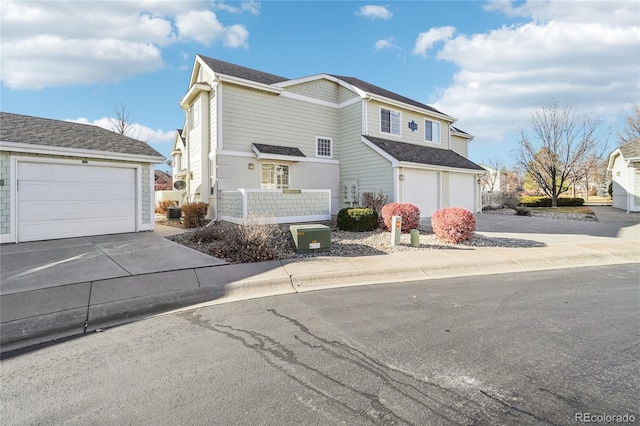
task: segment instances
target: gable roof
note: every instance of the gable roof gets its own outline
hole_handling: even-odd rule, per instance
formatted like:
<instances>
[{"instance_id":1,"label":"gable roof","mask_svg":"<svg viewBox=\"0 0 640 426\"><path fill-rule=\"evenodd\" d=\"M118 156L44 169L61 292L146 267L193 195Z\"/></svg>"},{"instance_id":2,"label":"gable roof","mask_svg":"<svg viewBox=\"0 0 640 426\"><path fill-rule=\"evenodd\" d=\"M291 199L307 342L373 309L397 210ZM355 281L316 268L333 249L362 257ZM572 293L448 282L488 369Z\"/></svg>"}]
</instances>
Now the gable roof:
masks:
<instances>
[{"instance_id":1,"label":"gable roof","mask_svg":"<svg viewBox=\"0 0 640 426\"><path fill-rule=\"evenodd\" d=\"M147 143L92 125L76 123L4 112L0 112L0 141L4 143L16 143L47 147L84 150L155 157L160 163L164 157Z\"/></svg>"},{"instance_id":2,"label":"gable roof","mask_svg":"<svg viewBox=\"0 0 640 426\"><path fill-rule=\"evenodd\" d=\"M395 159L400 162L416 163L444 167L485 171L482 167L451 150L419 145L362 135L364 138Z\"/></svg>"},{"instance_id":3,"label":"gable roof","mask_svg":"<svg viewBox=\"0 0 640 426\"><path fill-rule=\"evenodd\" d=\"M430 106L411 99L374 85L353 77L335 75L331 75L345 82L364 91L391 99L400 102L443 115L445 114Z\"/></svg>"},{"instance_id":4,"label":"gable roof","mask_svg":"<svg viewBox=\"0 0 640 426\"><path fill-rule=\"evenodd\" d=\"M197 55L204 63L216 73L218 73L247 80L269 85L289 80L288 78L283 77L249 68L230 63L201 55Z\"/></svg>"},{"instance_id":5,"label":"gable roof","mask_svg":"<svg viewBox=\"0 0 640 426\"><path fill-rule=\"evenodd\" d=\"M250 81L268 85L272 85L291 80L284 77L237 65L201 55L197 55L207 66L217 73L243 79ZM439 114L443 116L453 118L445 114L430 106L374 85L353 77L326 74L326 75L343 81L366 92L407 104L412 106Z\"/></svg>"}]
</instances>

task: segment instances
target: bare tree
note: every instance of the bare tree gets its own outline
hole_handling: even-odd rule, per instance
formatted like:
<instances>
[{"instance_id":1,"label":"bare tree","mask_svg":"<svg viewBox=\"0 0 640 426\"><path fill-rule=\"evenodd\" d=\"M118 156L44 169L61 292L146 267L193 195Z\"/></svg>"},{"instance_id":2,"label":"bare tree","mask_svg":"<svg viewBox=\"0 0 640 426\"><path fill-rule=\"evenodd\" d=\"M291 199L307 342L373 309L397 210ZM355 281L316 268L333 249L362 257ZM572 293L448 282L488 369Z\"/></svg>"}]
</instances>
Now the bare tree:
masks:
<instances>
[{"instance_id":1,"label":"bare tree","mask_svg":"<svg viewBox=\"0 0 640 426\"><path fill-rule=\"evenodd\" d=\"M619 135L619 145L623 145L639 138L640 138L640 104L633 103L633 109L625 119L625 126L622 131Z\"/></svg>"},{"instance_id":2,"label":"bare tree","mask_svg":"<svg viewBox=\"0 0 640 426\"><path fill-rule=\"evenodd\" d=\"M115 118L109 118L113 131L120 134L134 139L138 139L140 135L140 129L134 125L134 118L128 110L125 104L121 103L118 105L114 103L114 108Z\"/></svg>"},{"instance_id":3,"label":"bare tree","mask_svg":"<svg viewBox=\"0 0 640 426\"><path fill-rule=\"evenodd\" d=\"M517 156L517 164L539 187L544 193L552 199L552 206L557 208L557 197L568 189L574 183L579 175L578 170L589 157L602 158L606 149L606 135L602 118L585 115L578 118L572 106L561 105L556 99L539 103L532 113L529 132L522 130L518 143Z\"/></svg>"},{"instance_id":4,"label":"bare tree","mask_svg":"<svg viewBox=\"0 0 640 426\"><path fill-rule=\"evenodd\" d=\"M488 171L481 178L482 187L489 192L500 191L502 186L504 185L504 179L506 176L506 170L502 161L496 156L480 165Z\"/></svg>"}]
</instances>

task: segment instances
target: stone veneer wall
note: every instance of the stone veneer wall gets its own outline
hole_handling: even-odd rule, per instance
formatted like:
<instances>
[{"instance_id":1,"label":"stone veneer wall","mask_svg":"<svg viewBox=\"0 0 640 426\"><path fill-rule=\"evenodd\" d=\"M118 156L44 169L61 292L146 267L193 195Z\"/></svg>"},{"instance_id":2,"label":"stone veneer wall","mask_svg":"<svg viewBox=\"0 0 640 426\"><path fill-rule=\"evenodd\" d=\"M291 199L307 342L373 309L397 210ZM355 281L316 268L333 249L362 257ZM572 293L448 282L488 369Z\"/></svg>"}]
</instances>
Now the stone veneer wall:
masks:
<instances>
[{"instance_id":1,"label":"stone veneer wall","mask_svg":"<svg viewBox=\"0 0 640 426\"><path fill-rule=\"evenodd\" d=\"M11 209L10 202L10 187L9 164L9 154L6 152L0 152L0 177L3 181L3 185L0 188L0 234L8 234L10 231L10 213Z\"/></svg>"},{"instance_id":2,"label":"stone veneer wall","mask_svg":"<svg viewBox=\"0 0 640 426\"><path fill-rule=\"evenodd\" d=\"M148 163L141 164L141 178L142 192L141 196L142 210L142 224L150 224L152 219L151 218L151 200L155 198L154 190L154 186L151 182L151 170L152 164Z\"/></svg>"},{"instance_id":3,"label":"stone veneer wall","mask_svg":"<svg viewBox=\"0 0 640 426\"><path fill-rule=\"evenodd\" d=\"M237 191L221 191L220 209L219 216L225 216L239 218L243 218L243 196L241 192Z\"/></svg>"},{"instance_id":4,"label":"stone veneer wall","mask_svg":"<svg viewBox=\"0 0 640 426\"><path fill-rule=\"evenodd\" d=\"M286 217L293 216L302 216L323 215L330 214L330 192L326 191L318 192L287 193L266 191L248 191L247 196L247 207L249 214L261 216Z\"/></svg>"}]
</instances>

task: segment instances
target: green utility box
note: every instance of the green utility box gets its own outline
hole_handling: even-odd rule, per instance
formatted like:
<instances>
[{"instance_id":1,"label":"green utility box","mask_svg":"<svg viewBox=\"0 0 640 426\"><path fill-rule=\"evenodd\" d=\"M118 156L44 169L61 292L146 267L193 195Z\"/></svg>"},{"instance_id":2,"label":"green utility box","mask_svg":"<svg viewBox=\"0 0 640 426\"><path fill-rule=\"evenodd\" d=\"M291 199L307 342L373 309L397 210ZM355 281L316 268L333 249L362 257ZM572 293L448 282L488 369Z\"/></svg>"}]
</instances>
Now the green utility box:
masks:
<instances>
[{"instance_id":1,"label":"green utility box","mask_svg":"<svg viewBox=\"0 0 640 426\"><path fill-rule=\"evenodd\" d=\"M297 253L301 254L305 253L326 252L331 252L331 234L330 229L328 226L317 224L308 224L306 225L294 225L290 226L290 230L295 246Z\"/></svg>"}]
</instances>

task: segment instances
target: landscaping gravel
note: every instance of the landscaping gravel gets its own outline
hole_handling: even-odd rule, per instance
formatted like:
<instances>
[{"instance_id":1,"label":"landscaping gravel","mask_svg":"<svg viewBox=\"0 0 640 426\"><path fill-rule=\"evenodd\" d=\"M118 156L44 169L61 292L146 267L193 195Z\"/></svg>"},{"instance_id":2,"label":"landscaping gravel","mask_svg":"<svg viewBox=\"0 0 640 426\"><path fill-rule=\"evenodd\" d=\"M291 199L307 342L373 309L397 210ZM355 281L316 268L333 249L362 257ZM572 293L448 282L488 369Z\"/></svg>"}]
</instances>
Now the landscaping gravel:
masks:
<instances>
[{"instance_id":1,"label":"landscaping gravel","mask_svg":"<svg viewBox=\"0 0 640 426\"><path fill-rule=\"evenodd\" d=\"M368 232L352 232L340 231L334 228L331 232L331 253L299 254L294 250L289 234L285 233L270 245L275 250L275 258L279 259L313 257L318 256L351 256L413 251L433 250L451 248L480 247L524 247L531 246L536 242L505 238L489 238L477 235L472 239L457 245L443 242L436 238L429 226L422 226L420 231L418 248L410 245L410 234L402 234L400 244L395 246L391 244L390 232L379 230ZM220 240L203 243L199 242L194 238L195 230L190 230L184 233L167 238L173 241L204 253L223 258L229 263L240 263L246 261L241 254L233 255L223 250L225 242ZM544 212L534 212L535 217L546 217L555 219L597 221L593 215L555 214ZM501 209L484 212L488 214L514 215L515 211L511 209ZM181 227L180 223L168 221L160 216L156 221L163 224ZM222 227L233 225L221 223L210 226Z\"/></svg>"}]
</instances>

